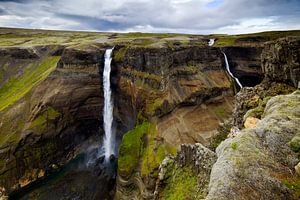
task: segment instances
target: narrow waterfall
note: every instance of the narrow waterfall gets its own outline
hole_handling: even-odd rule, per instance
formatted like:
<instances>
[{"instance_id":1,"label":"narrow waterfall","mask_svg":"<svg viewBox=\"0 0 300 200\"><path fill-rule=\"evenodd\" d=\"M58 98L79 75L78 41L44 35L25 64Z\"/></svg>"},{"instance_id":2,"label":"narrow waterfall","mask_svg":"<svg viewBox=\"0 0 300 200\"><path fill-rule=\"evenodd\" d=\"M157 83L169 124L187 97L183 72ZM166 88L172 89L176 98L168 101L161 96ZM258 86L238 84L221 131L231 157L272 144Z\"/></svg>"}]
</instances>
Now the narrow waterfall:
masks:
<instances>
[{"instance_id":1,"label":"narrow waterfall","mask_svg":"<svg viewBox=\"0 0 300 200\"><path fill-rule=\"evenodd\" d=\"M215 42L215 39L210 39L208 43L209 46L213 46Z\"/></svg>"},{"instance_id":2,"label":"narrow waterfall","mask_svg":"<svg viewBox=\"0 0 300 200\"><path fill-rule=\"evenodd\" d=\"M232 78L236 81L240 88L244 88L243 87L239 80L237 80L239 79L235 77L230 70L230 68L227 58L226 54L223 52L222 52L224 56L225 59L226 69Z\"/></svg>"},{"instance_id":3,"label":"narrow waterfall","mask_svg":"<svg viewBox=\"0 0 300 200\"><path fill-rule=\"evenodd\" d=\"M103 80L104 100L104 114L103 112L104 129L105 135L103 143L104 143L105 160L108 161L110 157L114 152L115 138L112 130L113 116L113 105L111 95L111 86L110 81L111 65L112 57L111 57L113 49L107 49L105 53L105 62L103 74Z\"/></svg>"}]
</instances>

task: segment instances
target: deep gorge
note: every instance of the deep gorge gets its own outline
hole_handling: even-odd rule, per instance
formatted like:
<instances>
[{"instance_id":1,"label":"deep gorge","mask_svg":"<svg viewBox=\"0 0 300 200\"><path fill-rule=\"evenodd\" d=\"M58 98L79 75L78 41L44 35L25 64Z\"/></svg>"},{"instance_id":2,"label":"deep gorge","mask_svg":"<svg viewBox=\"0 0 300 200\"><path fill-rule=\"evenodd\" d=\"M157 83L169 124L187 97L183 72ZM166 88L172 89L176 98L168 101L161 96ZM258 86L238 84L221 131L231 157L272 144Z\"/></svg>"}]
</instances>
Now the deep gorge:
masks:
<instances>
[{"instance_id":1,"label":"deep gorge","mask_svg":"<svg viewBox=\"0 0 300 200\"><path fill-rule=\"evenodd\" d=\"M198 197L204 198L207 194L210 170L218 158L213 151L216 147L214 141L221 131L230 132L225 126L231 123L239 126L243 125L243 115L251 108L255 108L259 101L254 101L253 105L240 106L240 113L235 110L245 99L241 98L239 103L235 103L235 95L239 90L226 71L224 58L222 51L226 53L231 70L244 87L263 87L258 95L247 96L247 100L253 98L264 99L263 92L275 88L269 95L286 94L296 89L299 78L297 65L282 79L277 79L277 73L271 68L277 62L292 63L299 63L297 51L299 44L299 38L286 39L295 49L285 48L284 42L280 43L285 53L295 56L284 60L269 56L279 54L272 44L252 46L240 45L222 47L203 45L175 45L171 47L147 47L122 44L115 46L112 56L111 71L111 83L114 108L113 119L113 127L116 133L116 145L120 147L119 153L109 166L105 165L104 158L97 156L103 140L103 74L105 50L112 46L107 44L95 44L79 47L53 45L25 48L12 47L0 49L1 65L9 67L0 86L4 86L13 77L31 70L42 68L44 59L55 67L42 79L35 82L29 90L25 88L20 98L16 100L12 99L2 106L0 114L0 159L0 189L12 199L34 197L41 199L56 199L60 197L86 199L147 199L162 198L172 192L168 187L168 182L157 178L161 172L160 164L164 160L166 166L182 166L167 168L179 177L191 174L206 181L197 186L202 193ZM203 166L194 165L195 159L206 159ZM197 148L204 149L205 155L199 154ZM174 156L165 162L164 158L168 155ZM250 89L245 88L238 94L243 94ZM47 177L58 175L49 182ZM48 187L38 183L45 181ZM195 142L203 144L194 147ZM192 178L186 184L196 181ZM281 84L287 84L282 90Z\"/></svg>"}]
</instances>

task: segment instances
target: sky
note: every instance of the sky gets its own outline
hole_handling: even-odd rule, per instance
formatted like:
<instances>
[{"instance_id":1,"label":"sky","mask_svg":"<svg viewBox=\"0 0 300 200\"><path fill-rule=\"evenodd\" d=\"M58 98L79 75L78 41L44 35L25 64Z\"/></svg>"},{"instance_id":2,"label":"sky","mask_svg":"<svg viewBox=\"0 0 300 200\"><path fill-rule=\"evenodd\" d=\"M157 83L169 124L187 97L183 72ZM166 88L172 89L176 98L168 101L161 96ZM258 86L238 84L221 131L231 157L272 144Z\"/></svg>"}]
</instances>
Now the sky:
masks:
<instances>
[{"instance_id":1,"label":"sky","mask_svg":"<svg viewBox=\"0 0 300 200\"><path fill-rule=\"evenodd\" d=\"M300 29L300 0L0 0L0 27L10 27L44 29L66 30L104 31L117 32L165 32L178 33L207 34L218 33L235 34L276 30L289 30Z\"/></svg>"}]
</instances>

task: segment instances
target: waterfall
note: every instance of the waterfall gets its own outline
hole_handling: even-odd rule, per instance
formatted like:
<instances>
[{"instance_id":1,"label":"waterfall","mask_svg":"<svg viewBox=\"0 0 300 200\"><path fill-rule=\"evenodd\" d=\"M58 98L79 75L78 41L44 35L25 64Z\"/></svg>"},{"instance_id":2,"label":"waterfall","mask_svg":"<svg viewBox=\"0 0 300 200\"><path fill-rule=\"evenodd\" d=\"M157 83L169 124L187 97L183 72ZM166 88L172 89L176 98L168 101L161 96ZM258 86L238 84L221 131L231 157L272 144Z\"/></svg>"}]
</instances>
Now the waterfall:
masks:
<instances>
[{"instance_id":1,"label":"waterfall","mask_svg":"<svg viewBox=\"0 0 300 200\"><path fill-rule=\"evenodd\" d=\"M103 114L104 128L105 135L103 143L104 143L105 160L108 161L111 155L114 154L114 150L115 138L113 134L112 128L113 118L113 104L111 98L111 88L110 81L111 65L112 57L111 57L113 49L107 49L105 53L105 62L103 74L103 80L104 100L104 110Z\"/></svg>"},{"instance_id":2,"label":"waterfall","mask_svg":"<svg viewBox=\"0 0 300 200\"><path fill-rule=\"evenodd\" d=\"M222 52L224 56L225 59L226 69L232 78L236 81L240 88L244 88L243 87L239 80L237 80L239 79L235 77L230 70L230 68L227 58L226 54L223 52Z\"/></svg>"},{"instance_id":3,"label":"waterfall","mask_svg":"<svg viewBox=\"0 0 300 200\"><path fill-rule=\"evenodd\" d=\"M209 46L213 46L215 41L215 39L210 39L208 43Z\"/></svg>"}]
</instances>

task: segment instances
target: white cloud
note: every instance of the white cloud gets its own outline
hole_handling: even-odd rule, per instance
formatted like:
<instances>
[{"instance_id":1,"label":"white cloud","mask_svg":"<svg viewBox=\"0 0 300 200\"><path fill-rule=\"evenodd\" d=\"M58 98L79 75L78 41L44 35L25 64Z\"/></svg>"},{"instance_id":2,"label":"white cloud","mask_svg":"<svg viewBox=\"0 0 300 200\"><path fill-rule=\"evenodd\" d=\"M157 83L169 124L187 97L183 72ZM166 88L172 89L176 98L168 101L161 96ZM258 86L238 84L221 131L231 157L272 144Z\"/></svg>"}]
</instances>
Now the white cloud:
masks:
<instances>
[{"instance_id":1,"label":"white cloud","mask_svg":"<svg viewBox=\"0 0 300 200\"><path fill-rule=\"evenodd\" d=\"M300 5L298 0L271 0L267 1L263 0L159 0L57 0L27 0L20 3L12 1L0 2L0 26L10 26L36 28L73 29L109 31L113 30L118 31L168 32L203 33L239 33L280 29L300 29ZM1 17L1 8L5 11Z\"/></svg>"}]
</instances>

